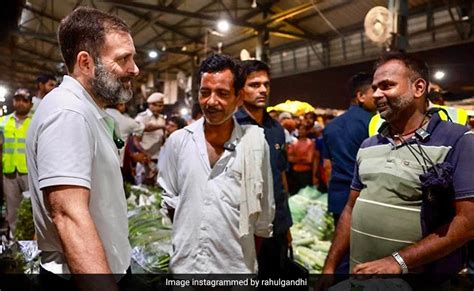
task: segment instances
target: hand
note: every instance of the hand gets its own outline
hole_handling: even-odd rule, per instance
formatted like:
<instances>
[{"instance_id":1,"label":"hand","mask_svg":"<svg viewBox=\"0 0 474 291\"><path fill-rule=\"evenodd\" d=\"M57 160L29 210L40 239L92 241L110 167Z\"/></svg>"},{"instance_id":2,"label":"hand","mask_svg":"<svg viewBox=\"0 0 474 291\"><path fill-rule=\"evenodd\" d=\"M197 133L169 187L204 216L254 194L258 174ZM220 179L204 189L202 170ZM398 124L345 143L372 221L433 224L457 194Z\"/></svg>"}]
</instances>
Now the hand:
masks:
<instances>
[{"instance_id":1,"label":"hand","mask_svg":"<svg viewBox=\"0 0 474 291\"><path fill-rule=\"evenodd\" d=\"M137 153L133 153L131 156L134 161L139 162L143 164L145 164L149 162L150 158L148 155L140 152L135 152Z\"/></svg>"},{"instance_id":2,"label":"hand","mask_svg":"<svg viewBox=\"0 0 474 291\"><path fill-rule=\"evenodd\" d=\"M148 131L153 131L161 129L165 129L165 125L163 125L158 123L152 122L150 122L145 125L145 129L143 130Z\"/></svg>"},{"instance_id":3,"label":"hand","mask_svg":"<svg viewBox=\"0 0 474 291\"><path fill-rule=\"evenodd\" d=\"M395 259L391 256L377 260L356 265L353 269L353 274L401 274L401 270L400 266Z\"/></svg>"}]
</instances>

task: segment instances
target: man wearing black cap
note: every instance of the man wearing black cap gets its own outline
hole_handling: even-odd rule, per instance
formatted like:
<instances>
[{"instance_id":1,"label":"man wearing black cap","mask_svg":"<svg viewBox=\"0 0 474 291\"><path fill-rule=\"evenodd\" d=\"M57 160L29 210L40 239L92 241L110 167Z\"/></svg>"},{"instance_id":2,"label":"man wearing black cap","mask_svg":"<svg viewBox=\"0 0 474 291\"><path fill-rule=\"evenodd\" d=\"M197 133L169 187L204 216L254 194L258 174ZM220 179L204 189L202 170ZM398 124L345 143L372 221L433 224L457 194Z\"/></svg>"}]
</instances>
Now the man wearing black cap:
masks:
<instances>
[{"instance_id":1,"label":"man wearing black cap","mask_svg":"<svg viewBox=\"0 0 474 291\"><path fill-rule=\"evenodd\" d=\"M40 74L36 80L37 87L38 91L37 90L37 95L32 98L32 100L33 106L31 110L33 114L35 112L39 104L45 95L55 88L57 83L56 79L53 75L49 74Z\"/></svg>"},{"instance_id":2,"label":"man wearing black cap","mask_svg":"<svg viewBox=\"0 0 474 291\"><path fill-rule=\"evenodd\" d=\"M28 191L28 182L25 145L26 139L26 135L31 119L29 112L32 106L31 96L27 89L20 88L14 93L13 100L13 113L0 118L0 129L2 149L3 185L3 191L6 198L7 208L7 214L6 218L10 232L10 237L12 238L15 230L17 217L17 211L22 199L22 192Z\"/></svg>"}]
</instances>

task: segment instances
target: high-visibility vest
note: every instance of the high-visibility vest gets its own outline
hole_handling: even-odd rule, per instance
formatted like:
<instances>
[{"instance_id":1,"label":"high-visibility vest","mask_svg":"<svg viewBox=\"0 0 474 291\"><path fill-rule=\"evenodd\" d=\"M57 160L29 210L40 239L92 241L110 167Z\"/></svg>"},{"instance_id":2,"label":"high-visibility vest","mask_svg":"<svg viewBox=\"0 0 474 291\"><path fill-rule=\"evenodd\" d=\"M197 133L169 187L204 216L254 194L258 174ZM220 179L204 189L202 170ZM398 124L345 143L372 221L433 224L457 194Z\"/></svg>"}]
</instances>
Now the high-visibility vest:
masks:
<instances>
[{"instance_id":1,"label":"high-visibility vest","mask_svg":"<svg viewBox=\"0 0 474 291\"><path fill-rule=\"evenodd\" d=\"M27 174L26 149L26 137L31 118L28 116L20 127L16 129L15 120L12 113L8 115L0 118L0 132L3 133L3 152L2 157L3 169L3 173L8 174L17 171L23 174Z\"/></svg>"},{"instance_id":2,"label":"high-visibility vest","mask_svg":"<svg viewBox=\"0 0 474 291\"><path fill-rule=\"evenodd\" d=\"M463 109L450 107L436 104L430 103L428 108L441 108L445 110L449 114L449 118L444 111L438 111L439 117L440 115L441 120L448 121L450 118L452 122L457 123L462 125L466 125L468 121L468 116L467 111ZM373 136L377 134L379 129L385 120L381 118L380 114L377 114L373 116L369 123L368 131L369 137Z\"/></svg>"}]
</instances>

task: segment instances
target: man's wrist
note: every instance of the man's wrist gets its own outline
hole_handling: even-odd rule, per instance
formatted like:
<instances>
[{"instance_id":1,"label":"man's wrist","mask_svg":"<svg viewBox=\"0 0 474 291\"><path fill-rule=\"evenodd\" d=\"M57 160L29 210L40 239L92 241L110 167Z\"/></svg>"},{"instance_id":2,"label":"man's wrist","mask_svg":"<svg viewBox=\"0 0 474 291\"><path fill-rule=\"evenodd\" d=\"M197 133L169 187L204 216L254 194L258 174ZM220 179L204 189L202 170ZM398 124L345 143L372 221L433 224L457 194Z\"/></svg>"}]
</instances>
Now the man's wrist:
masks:
<instances>
[{"instance_id":1,"label":"man's wrist","mask_svg":"<svg viewBox=\"0 0 474 291\"><path fill-rule=\"evenodd\" d=\"M335 270L336 269L328 266L329 267L325 267L327 266L323 267L322 274L334 274Z\"/></svg>"},{"instance_id":2,"label":"man's wrist","mask_svg":"<svg viewBox=\"0 0 474 291\"><path fill-rule=\"evenodd\" d=\"M401 256L398 252L394 252L393 251L392 256L398 264L400 267L402 275L403 274L407 274L408 272L408 267L405 262Z\"/></svg>"}]
</instances>

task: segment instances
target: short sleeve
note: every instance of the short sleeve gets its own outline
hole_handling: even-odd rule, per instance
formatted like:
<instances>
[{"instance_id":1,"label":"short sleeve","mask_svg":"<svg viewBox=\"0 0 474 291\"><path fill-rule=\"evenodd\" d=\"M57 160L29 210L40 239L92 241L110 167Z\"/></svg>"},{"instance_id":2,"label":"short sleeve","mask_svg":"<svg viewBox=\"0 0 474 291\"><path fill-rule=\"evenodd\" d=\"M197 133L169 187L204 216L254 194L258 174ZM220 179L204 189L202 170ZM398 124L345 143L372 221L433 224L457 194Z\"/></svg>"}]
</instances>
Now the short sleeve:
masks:
<instances>
[{"instance_id":1,"label":"short sleeve","mask_svg":"<svg viewBox=\"0 0 474 291\"><path fill-rule=\"evenodd\" d=\"M164 145L160 153L160 157L158 160L158 176L157 181L158 185L162 188L162 199L161 204L162 208L162 212L168 215L170 209L174 210L177 206L179 201L178 178L178 167L177 162L178 156L177 149L175 145L175 141L178 137L178 135L174 133L170 137Z\"/></svg>"},{"instance_id":2,"label":"short sleeve","mask_svg":"<svg viewBox=\"0 0 474 291\"><path fill-rule=\"evenodd\" d=\"M330 152L331 147L330 143L332 135L331 129L329 126L325 128L323 132L323 142L322 142L324 149L321 153L323 159L332 160L332 158Z\"/></svg>"},{"instance_id":3,"label":"short sleeve","mask_svg":"<svg viewBox=\"0 0 474 291\"><path fill-rule=\"evenodd\" d=\"M82 114L69 110L62 110L52 115L42 124L38 127L36 135L37 137L37 157L39 188L42 189L49 186L68 185L82 186L90 189L92 170L92 165L95 145L90 126Z\"/></svg>"},{"instance_id":4,"label":"short sleeve","mask_svg":"<svg viewBox=\"0 0 474 291\"><path fill-rule=\"evenodd\" d=\"M474 178L472 162L474 157L474 133L471 130L461 137L452 150L451 157L447 160L454 166L453 179L453 185L456 199L470 198L474 197Z\"/></svg>"},{"instance_id":5,"label":"short sleeve","mask_svg":"<svg viewBox=\"0 0 474 291\"><path fill-rule=\"evenodd\" d=\"M141 123L145 124L147 123L147 119L148 119L146 115L140 114L138 114L135 118L136 121Z\"/></svg>"},{"instance_id":6,"label":"short sleeve","mask_svg":"<svg viewBox=\"0 0 474 291\"><path fill-rule=\"evenodd\" d=\"M352 190L361 191L363 187L363 185L361 181L360 182L359 171L359 164L356 162L354 166L354 174L353 179L351 184L351 188Z\"/></svg>"}]
</instances>

